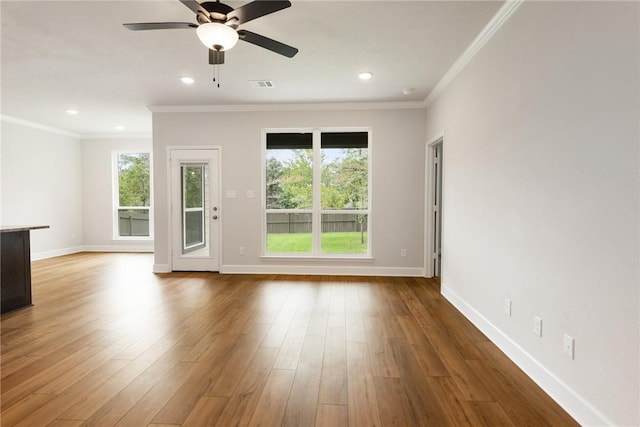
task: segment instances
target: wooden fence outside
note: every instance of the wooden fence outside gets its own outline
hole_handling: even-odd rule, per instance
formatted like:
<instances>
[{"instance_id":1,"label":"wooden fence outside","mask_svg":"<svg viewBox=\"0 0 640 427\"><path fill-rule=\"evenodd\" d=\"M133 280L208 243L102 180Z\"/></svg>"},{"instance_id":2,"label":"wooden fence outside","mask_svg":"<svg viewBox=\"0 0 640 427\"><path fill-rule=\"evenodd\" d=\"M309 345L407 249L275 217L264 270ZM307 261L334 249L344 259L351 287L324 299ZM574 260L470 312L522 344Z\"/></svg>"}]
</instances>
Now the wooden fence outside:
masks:
<instances>
[{"instance_id":1,"label":"wooden fence outside","mask_svg":"<svg viewBox=\"0 0 640 427\"><path fill-rule=\"evenodd\" d=\"M311 214L307 213L269 213L267 217L267 233L312 233ZM364 214L364 223L359 223L358 220L363 218L363 215L347 214L323 214L321 224L322 232L356 232L367 231L367 219ZM119 236L149 236L149 215L127 211L119 211Z\"/></svg>"},{"instance_id":2,"label":"wooden fence outside","mask_svg":"<svg viewBox=\"0 0 640 427\"><path fill-rule=\"evenodd\" d=\"M131 211L118 211L118 218L119 226L118 231L120 236L149 236L149 213L145 214Z\"/></svg>"},{"instance_id":3,"label":"wooden fence outside","mask_svg":"<svg viewBox=\"0 0 640 427\"><path fill-rule=\"evenodd\" d=\"M290 234L295 233L312 233L311 213L269 213L267 216L267 233L286 233ZM364 223L359 223L357 219L362 219L364 215L345 214L323 214L321 224L322 232L354 232L367 231L367 225L366 214L364 217Z\"/></svg>"}]
</instances>

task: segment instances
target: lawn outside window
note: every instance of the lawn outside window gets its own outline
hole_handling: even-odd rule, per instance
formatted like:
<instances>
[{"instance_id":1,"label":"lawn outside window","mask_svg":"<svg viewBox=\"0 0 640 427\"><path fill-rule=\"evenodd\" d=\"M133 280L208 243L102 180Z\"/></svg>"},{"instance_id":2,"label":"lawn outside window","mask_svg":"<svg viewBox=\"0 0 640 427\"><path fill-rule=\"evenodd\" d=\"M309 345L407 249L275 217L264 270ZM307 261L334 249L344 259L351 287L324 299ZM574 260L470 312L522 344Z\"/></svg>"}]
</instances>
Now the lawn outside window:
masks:
<instances>
[{"instance_id":1,"label":"lawn outside window","mask_svg":"<svg viewBox=\"0 0 640 427\"><path fill-rule=\"evenodd\" d=\"M370 131L366 129L294 129L281 130L267 130L263 132L264 171L263 192L264 210L263 255L282 257L356 257L370 257L369 233L370 169Z\"/></svg>"}]
</instances>

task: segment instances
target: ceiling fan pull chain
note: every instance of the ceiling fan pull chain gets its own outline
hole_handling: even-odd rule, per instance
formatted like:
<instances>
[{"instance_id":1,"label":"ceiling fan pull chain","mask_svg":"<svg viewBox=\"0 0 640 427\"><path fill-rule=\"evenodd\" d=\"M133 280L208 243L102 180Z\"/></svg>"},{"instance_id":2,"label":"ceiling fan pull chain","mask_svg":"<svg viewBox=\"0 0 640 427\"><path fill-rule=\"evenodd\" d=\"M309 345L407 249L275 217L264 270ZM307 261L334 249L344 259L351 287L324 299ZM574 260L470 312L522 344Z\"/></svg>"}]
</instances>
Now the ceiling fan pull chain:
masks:
<instances>
[{"instance_id":1,"label":"ceiling fan pull chain","mask_svg":"<svg viewBox=\"0 0 640 427\"><path fill-rule=\"evenodd\" d=\"M213 82L216 83L217 83L217 87L220 88L219 68L219 67L218 63L217 65L216 63L214 66L214 71Z\"/></svg>"},{"instance_id":2,"label":"ceiling fan pull chain","mask_svg":"<svg viewBox=\"0 0 640 427\"><path fill-rule=\"evenodd\" d=\"M219 89L220 85L219 69L219 65L217 63L215 66L216 78L217 82L217 86Z\"/></svg>"}]
</instances>

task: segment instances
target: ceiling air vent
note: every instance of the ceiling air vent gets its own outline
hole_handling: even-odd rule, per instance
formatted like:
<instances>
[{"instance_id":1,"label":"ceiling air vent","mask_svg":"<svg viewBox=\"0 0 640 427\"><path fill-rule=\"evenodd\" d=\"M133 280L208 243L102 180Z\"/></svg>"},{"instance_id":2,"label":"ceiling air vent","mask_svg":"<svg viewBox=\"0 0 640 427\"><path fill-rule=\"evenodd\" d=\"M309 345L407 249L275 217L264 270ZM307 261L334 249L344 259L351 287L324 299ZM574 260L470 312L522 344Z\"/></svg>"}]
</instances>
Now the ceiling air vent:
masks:
<instances>
[{"instance_id":1,"label":"ceiling air vent","mask_svg":"<svg viewBox=\"0 0 640 427\"><path fill-rule=\"evenodd\" d=\"M269 80L251 80L249 81L252 87L257 88L274 88L275 86L273 82Z\"/></svg>"}]
</instances>

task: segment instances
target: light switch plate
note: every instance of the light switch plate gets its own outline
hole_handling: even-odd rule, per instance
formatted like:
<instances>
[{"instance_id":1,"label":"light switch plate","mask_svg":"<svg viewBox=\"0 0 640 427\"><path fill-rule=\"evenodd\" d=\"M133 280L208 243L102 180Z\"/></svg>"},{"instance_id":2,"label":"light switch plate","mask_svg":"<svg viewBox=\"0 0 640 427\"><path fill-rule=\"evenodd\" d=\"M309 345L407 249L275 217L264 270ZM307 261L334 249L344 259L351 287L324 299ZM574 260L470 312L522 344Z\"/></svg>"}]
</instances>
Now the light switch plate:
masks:
<instances>
[{"instance_id":1,"label":"light switch plate","mask_svg":"<svg viewBox=\"0 0 640 427\"><path fill-rule=\"evenodd\" d=\"M563 346L564 354L571 359L575 359L575 343L574 338L566 334L564 336L564 342Z\"/></svg>"},{"instance_id":2,"label":"light switch plate","mask_svg":"<svg viewBox=\"0 0 640 427\"><path fill-rule=\"evenodd\" d=\"M534 319L534 323L533 328L534 332L537 336L542 337L542 318L538 316L534 316L533 321Z\"/></svg>"}]
</instances>

